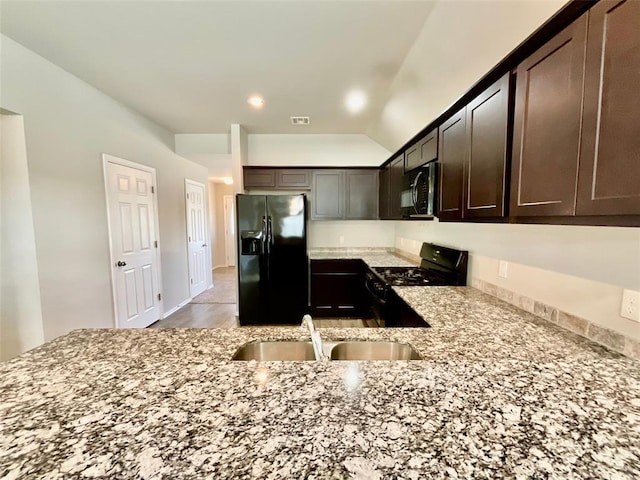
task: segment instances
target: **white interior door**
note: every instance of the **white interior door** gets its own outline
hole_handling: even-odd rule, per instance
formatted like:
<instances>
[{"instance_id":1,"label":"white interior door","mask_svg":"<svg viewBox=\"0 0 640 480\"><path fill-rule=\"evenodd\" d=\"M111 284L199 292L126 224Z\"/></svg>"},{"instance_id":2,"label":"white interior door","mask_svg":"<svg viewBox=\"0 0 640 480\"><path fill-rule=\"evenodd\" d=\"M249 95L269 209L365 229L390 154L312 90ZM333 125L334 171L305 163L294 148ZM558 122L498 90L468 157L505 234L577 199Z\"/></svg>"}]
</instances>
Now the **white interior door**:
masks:
<instances>
[{"instance_id":1,"label":"white interior door","mask_svg":"<svg viewBox=\"0 0 640 480\"><path fill-rule=\"evenodd\" d=\"M112 276L116 314L116 328L143 328L155 322L160 317L157 245L157 236L155 213L154 177L152 171L141 170L106 160L105 165L112 266Z\"/></svg>"},{"instance_id":2,"label":"white interior door","mask_svg":"<svg viewBox=\"0 0 640 480\"><path fill-rule=\"evenodd\" d=\"M186 179L187 230L190 286L190 295L192 298L203 292L208 287L208 265L207 256L205 204L206 199L205 194L205 185L198 183Z\"/></svg>"},{"instance_id":3,"label":"white interior door","mask_svg":"<svg viewBox=\"0 0 640 480\"><path fill-rule=\"evenodd\" d=\"M229 266L235 266L236 262L235 245L235 224L234 201L234 197L231 195L224 195L223 199L224 205L224 218L225 240L225 246L226 264Z\"/></svg>"}]
</instances>

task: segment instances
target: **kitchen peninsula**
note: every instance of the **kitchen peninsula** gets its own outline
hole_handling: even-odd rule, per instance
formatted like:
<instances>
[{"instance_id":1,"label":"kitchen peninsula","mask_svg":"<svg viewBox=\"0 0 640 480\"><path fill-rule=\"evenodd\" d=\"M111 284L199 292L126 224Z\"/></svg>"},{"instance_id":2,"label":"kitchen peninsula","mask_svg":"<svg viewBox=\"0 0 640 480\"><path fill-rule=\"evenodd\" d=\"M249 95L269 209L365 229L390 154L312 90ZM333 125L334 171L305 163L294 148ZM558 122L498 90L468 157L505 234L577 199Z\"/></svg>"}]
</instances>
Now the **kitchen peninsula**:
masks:
<instances>
[{"instance_id":1,"label":"kitchen peninsula","mask_svg":"<svg viewBox=\"0 0 640 480\"><path fill-rule=\"evenodd\" d=\"M412 344L425 360L405 362L231 362L232 355L244 343L258 339L306 339L298 328L127 330L77 330L0 366L0 478L26 478L254 478L375 479L398 478L638 478L640 471L640 370L638 362L607 349L470 287L395 287L396 292L433 326L427 329L320 329L324 340L389 339ZM398 261L379 251L363 256L370 262Z\"/></svg>"}]
</instances>

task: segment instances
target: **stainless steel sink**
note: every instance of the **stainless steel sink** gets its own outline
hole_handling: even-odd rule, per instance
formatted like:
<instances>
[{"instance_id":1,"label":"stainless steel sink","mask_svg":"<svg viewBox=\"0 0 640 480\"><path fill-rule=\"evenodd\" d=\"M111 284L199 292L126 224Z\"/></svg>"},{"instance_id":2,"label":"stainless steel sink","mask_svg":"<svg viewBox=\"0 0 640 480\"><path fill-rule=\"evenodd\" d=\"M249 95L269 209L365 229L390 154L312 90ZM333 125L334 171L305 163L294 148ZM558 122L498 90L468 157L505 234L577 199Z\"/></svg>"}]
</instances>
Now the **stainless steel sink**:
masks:
<instances>
[{"instance_id":1,"label":"stainless steel sink","mask_svg":"<svg viewBox=\"0 0 640 480\"><path fill-rule=\"evenodd\" d=\"M331 349L330 358L333 360L422 360L420 355L410 344L385 341L352 341L338 343Z\"/></svg>"},{"instance_id":2,"label":"stainless steel sink","mask_svg":"<svg viewBox=\"0 0 640 480\"><path fill-rule=\"evenodd\" d=\"M420 355L410 344L387 341L363 341L345 341L341 342L329 341L324 341L322 345L324 355L331 360L422 360ZM308 341L261 341L257 340L246 344L239 348L231 360L248 361L314 361L315 357L312 343Z\"/></svg>"},{"instance_id":3,"label":"stainless steel sink","mask_svg":"<svg viewBox=\"0 0 640 480\"><path fill-rule=\"evenodd\" d=\"M313 347L311 342L299 341L255 341L246 344L239 348L231 360L252 361L250 360L265 361L314 361L315 357Z\"/></svg>"}]
</instances>

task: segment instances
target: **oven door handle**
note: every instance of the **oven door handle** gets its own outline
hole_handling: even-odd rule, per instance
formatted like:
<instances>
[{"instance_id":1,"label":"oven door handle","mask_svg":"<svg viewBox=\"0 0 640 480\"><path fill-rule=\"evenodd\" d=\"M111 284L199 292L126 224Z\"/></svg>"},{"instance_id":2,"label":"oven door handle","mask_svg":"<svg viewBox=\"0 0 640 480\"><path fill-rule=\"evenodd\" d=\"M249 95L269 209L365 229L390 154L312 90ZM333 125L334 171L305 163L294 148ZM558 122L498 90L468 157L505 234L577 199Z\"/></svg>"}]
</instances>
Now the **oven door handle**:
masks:
<instances>
[{"instance_id":1,"label":"oven door handle","mask_svg":"<svg viewBox=\"0 0 640 480\"><path fill-rule=\"evenodd\" d=\"M365 287L370 294L377 303L381 305L385 305L386 304L386 300L381 299L375 292L373 292L368 282L365 282Z\"/></svg>"}]
</instances>

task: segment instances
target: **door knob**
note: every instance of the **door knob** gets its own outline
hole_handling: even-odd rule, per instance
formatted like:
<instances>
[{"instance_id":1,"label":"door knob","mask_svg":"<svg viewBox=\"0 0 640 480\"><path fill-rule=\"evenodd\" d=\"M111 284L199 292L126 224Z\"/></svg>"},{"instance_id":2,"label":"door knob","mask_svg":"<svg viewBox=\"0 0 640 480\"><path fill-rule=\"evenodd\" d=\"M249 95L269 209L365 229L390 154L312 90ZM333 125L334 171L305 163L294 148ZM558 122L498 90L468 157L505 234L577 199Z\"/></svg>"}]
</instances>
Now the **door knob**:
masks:
<instances>
[{"instance_id":1,"label":"door knob","mask_svg":"<svg viewBox=\"0 0 640 480\"><path fill-rule=\"evenodd\" d=\"M204 244L203 243L202 247L206 247L208 245Z\"/></svg>"},{"instance_id":2,"label":"door knob","mask_svg":"<svg viewBox=\"0 0 640 480\"><path fill-rule=\"evenodd\" d=\"M122 261L118 261L116 264L116 266L121 267L126 266L126 262Z\"/></svg>"}]
</instances>

